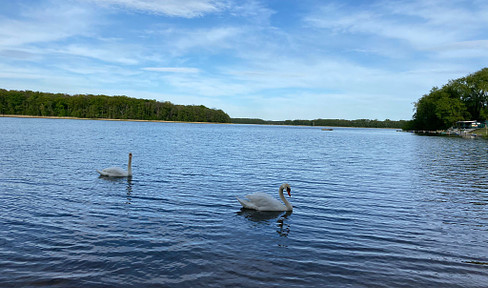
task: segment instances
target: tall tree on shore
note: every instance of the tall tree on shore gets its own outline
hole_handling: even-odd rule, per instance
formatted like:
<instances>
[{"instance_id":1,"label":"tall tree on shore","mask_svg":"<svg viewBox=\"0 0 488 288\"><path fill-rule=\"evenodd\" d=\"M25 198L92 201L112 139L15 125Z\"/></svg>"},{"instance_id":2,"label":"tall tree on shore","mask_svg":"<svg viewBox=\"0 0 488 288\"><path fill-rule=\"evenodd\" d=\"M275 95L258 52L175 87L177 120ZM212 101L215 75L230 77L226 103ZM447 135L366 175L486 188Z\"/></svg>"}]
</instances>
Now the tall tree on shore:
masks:
<instances>
[{"instance_id":1,"label":"tall tree on shore","mask_svg":"<svg viewBox=\"0 0 488 288\"><path fill-rule=\"evenodd\" d=\"M415 112L412 119L403 129L424 130L431 130L446 129L453 125L458 121L467 120L473 120L484 121L488 116L488 67L464 77L450 81L440 89L436 87L432 88L429 94L422 96L415 104Z\"/></svg>"},{"instance_id":2,"label":"tall tree on shore","mask_svg":"<svg viewBox=\"0 0 488 288\"><path fill-rule=\"evenodd\" d=\"M479 120L484 119L488 116L486 111L488 100L488 68L485 68L477 72L462 78L458 79L458 84L462 92L461 99L465 104L473 119Z\"/></svg>"}]
</instances>

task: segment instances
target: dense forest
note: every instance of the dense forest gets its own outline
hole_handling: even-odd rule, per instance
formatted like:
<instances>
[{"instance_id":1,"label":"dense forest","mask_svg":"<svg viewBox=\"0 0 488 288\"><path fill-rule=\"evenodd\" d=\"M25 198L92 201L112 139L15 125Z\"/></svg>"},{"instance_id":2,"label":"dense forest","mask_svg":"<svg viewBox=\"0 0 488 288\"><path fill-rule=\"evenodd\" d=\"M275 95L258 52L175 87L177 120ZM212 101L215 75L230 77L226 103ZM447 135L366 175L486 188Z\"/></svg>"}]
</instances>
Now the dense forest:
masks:
<instances>
[{"instance_id":1,"label":"dense forest","mask_svg":"<svg viewBox=\"0 0 488 288\"><path fill-rule=\"evenodd\" d=\"M202 105L198 106L192 105L176 105L169 102L159 102L155 100L140 99L123 96L87 95L74 95L46 93L42 92L8 90L0 89L0 114L19 115L46 116L92 118L125 119L153 120L195 122L205 122L230 123L230 117L223 110L210 109Z\"/></svg>"},{"instance_id":2,"label":"dense forest","mask_svg":"<svg viewBox=\"0 0 488 288\"><path fill-rule=\"evenodd\" d=\"M389 128L402 128L407 121L394 121L387 119L383 121L363 119L354 120L332 119L298 120L270 121L260 119L240 118L231 118L223 110L210 109L202 105L176 105L169 102L159 102L155 100L140 99L123 96L88 95L84 94L80 95L55 94L42 92L9 90L0 89L0 115L21 115L67 117L88 118L115 119L157 120L170 121L227 123L246 124L283 125L318 126Z\"/></svg>"},{"instance_id":3,"label":"dense forest","mask_svg":"<svg viewBox=\"0 0 488 288\"><path fill-rule=\"evenodd\" d=\"M245 124L257 124L280 125L290 125L313 126L322 126L345 127L352 127L375 128L401 128L408 122L404 120L396 121L387 119L383 121L377 120L359 119L355 120L333 119L298 120L270 121L260 119L238 118L231 118L232 123Z\"/></svg>"},{"instance_id":4,"label":"dense forest","mask_svg":"<svg viewBox=\"0 0 488 288\"><path fill-rule=\"evenodd\" d=\"M483 123L488 117L488 67L462 78L451 80L441 88L433 87L429 94L423 95L415 104L415 112L412 120L408 122L404 129L407 130L444 130L454 125L457 121L472 120L476 120Z\"/></svg>"}]
</instances>

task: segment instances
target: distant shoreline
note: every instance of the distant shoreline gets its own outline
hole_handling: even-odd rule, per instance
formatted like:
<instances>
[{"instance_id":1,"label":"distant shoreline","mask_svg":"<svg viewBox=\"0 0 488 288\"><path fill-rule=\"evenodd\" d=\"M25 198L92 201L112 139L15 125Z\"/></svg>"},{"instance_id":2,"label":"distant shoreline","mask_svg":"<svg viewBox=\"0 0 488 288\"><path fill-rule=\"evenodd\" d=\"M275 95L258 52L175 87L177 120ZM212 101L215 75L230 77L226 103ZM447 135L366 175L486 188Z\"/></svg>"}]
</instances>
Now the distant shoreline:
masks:
<instances>
[{"instance_id":1,"label":"distant shoreline","mask_svg":"<svg viewBox=\"0 0 488 288\"><path fill-rule=\"evenodd\" d=\"M0 117L9 118L28 118L51 119L56 119L79 120L92 120L111 121L115 121L138 122L148 122L171 123L179 123L200 124L234 124L232 123L209 122L190 122L178 121L156 120L131 119L125 119L103 118L82 118L78 117L50 116L45 116L23 115L1 114L0 113Z\"/></svg>"},{"instance_id":2,"label":"distant shoreline","mask_svg":"<svg viewBox=\"0 0 488 288\"><path fill-rule=\"evenodd\" d=\"M192 122L178 121L156 120L127 119L101 118L81 118L77 117L55 116L45 116L23 115L1 114L0 113L0 117L7 118L28 118L51 119L56 119L79 120L89 120L112 121L140 122L172 123L177 123L200 124L218 124L241 125L266 126L291 126L300 127L331 128L352 128L375 129L381 129L398 130L398 128L371 127L363 127L341 126L319 126L297 125L282 124L252 123L232 123L210 122Z\"/></svg>"},{"instance_id":3,"label":"distant shoreline","mask_svg":"<svg viewBox=\"0 0 488 288\"><path fill-rule=\"evenodd\" d=\"M141 99L124 96L113 96L84 94L68 95L68 94L10 90L0 89L0 117L56 119L98 120L173 123L216 123L295 126L368 128L402 129L409 121L402 120L357 119L353 120L339 119L318 119L308 120L304 119L284 120L266 120L255 118L233 118L220 109L211 109L201 105L176 105L168 101L160 102L155 100Z\"/></svg>"}]
</instances>

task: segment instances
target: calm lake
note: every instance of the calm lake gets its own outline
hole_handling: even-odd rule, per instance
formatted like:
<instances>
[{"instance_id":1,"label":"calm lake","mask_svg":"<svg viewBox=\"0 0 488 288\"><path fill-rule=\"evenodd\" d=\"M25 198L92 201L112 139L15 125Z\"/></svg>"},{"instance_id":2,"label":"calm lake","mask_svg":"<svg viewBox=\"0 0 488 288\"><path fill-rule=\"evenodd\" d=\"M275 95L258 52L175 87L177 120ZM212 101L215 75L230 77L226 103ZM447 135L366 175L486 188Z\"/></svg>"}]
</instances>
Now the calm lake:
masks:
<instances>
[{"instance_id":1,"label":"calm lake","mask_svg":"<svg viewBox=\"0 0 488 288\"><path fill-rule=\"evenodd\" d=\"M488 140L419 136L392 130L335 128L330 132L314 127L266 126L6 118L0 118L0 286L39 287L225 287L488 287ZM235 197L257 192L267 192L278 199L278 187L285 182L291 184L293 213L273 213L242 211ZM117 165L127 170L128 152L133 154L131 179L101 179L95 170Z\"/></svg>"}]
</instances>

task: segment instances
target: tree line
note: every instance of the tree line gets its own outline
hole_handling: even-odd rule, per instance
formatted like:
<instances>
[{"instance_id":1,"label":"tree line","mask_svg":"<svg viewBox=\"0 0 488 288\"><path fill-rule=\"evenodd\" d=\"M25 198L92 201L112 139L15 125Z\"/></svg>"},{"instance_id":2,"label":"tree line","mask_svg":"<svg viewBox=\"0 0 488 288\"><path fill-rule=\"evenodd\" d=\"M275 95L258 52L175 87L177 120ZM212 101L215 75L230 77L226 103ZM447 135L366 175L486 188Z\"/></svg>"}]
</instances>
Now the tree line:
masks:
<instances>
[{"instance_id":1,"label":"tree line","mask_svg":"<svg viewBox=\"0 0 488 288\"><path fill-rule=\"evenodd\" d=\"M408 121L402 120L396 121L387 119L383 121L379 120L359 119L355 120L333 119L298 120L272 121L252 118L231 118L232 123L243 124L256 124L279 125L287 125L310 126L322 126L345 127L351 127L374 128L403 128Z\"/></svg>"},{"instance_id":2,"label":"tree line","mask_svg":"<svg viewBox=\"0 0 488 288\"><path fill-rule=\"evenodd\" d=\"M21 115L67 117L88 118L115 119L156 120L168 121L249 124L278 125L321 126L350 127L381 128L402 128L407 121L394 121L387 119L383 121L378 120L360 119L355 120L333 119L295 120L273 121L251 118L231 118L223 110L211 109L201 105L176 105L170 102L161 102L154 100L132 98L125 96L113 96L82 94L72 95L57 93L11 90L0 89L0 114L7 115Z\"/></svg>"},{"instance_id":3,"label":"tree line","mask_svg":"<svg viewBox=\"0 0 488 288\"><path fill-rule=\"evenodd\" d=\"M451 80L441 88L433 87L428 94L423 95L415 104L413 119L403 128L406 130L443 130L453 126L457 121L476 120L482 122L488 118L488 68L483 68L482 70L454 80Z\"/></svg>"},{"instance_id":4,"label":"tree line","mask_svg":"<svg viewBox=\"0 0 488 288\"><path fill-rule=\"evenodd\" d=\"M46 116L88 118L155 120L191 122L205 122L230 123L231 120L228 114L221 110L213 109L208 108L202 105L176 105L170 102L159 102L155 100L140 99L123 96L89 95L84 94L80 95L57 94L51 93L28 91L21 91L0 89L0 114L19 115Z\"/></svg>"}]
</instances>

